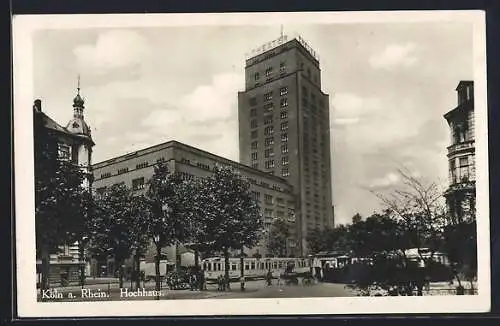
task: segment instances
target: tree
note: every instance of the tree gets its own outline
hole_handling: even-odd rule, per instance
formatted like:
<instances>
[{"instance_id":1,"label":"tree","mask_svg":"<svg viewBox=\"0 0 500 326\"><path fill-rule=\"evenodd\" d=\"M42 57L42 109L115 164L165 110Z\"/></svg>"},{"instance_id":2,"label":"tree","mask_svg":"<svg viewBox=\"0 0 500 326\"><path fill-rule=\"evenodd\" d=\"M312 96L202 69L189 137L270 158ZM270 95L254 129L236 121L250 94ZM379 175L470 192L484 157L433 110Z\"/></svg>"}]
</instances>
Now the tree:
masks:
<instances>
[{"instance_id":1,"label":"tree","mask_svg":"<svg viewBox=\"0 0 500 326\"><path fill-rule=\"evenodd\" d=\"M156 250L155 261L156 285L156 290L160 291L161 286L160 271L161 248L183 242L192 238L192 232L194 224L191 219L194 215L188 213L192 206L196 205L192 200L192 189L189 185L189 181L184 181L179 174L170 172L167 164L161 163L154 167L154 173L148 183L149 187L146 196L149 201L150 212L148 215L148 235L153 242Z\"/></svg>"},{"instance_id":2,"label":"tree","mask_svg":"<svg viewBox=\"0 0 500 326\"><path fill-rule=\"evenodd\" d=\"M358 223L362 221L362 216L358 213L356 213L352 218L352 224L354 224Z\"/></svg>"},{"instance_id":3,"label":"tree","mask_svg":"<svg viewBox=\"0 0 500 326\"><path fill-rule=\"evenodd\" d=\"M421 261L426 262L428 260L421 255L424 248L430 250L431 254L430 260L432 260L434 253L439 249L441 241L441 235L446 222L445 217L445 211L443 203L442 191L437 183L425 181L414 176L410 171L401 169L398 170L402 185L388 194L374 193L382 202L386 207L385 214L397 224L398 236L398 246L406 246L403 248L397 248L396 252L404 262L405 266L414 268L412 264L405 254L405 249L416 248ZM411 279L410 281L417 287L418 295L422 295L425 271L421 269L413 270L409 268L406 271Z\"/></svg>"},{"instance_id":4,"label":"tree","mask_svg":"<svg viewBox=\"0 0 500 326\"><path fill-rule=\"evenodd\" d=\"M326 229L324 230L318 229L314 229L309 233L307 234L306 238L309 248L310 252L314 254L323 251L327 250L327 244L325 240Z\"/></svg>"},{"instance_id":5,"label":"tree","mask_svg":"<svg viewBox=\"0 0 500 326\"><path fill-rule=\"evenodd\" d=\"M57 252L59 246L72 241L72 235L78 232L75 228L79 227L78 223L73 223L71 216L83 215L82 198L84 190L82 184L84 176L82 171L71 161L58 158L58 137L43 125L45 117L43 113L34 112L34 141L35 211L35 220L37 256L41 258L42 264L42 280L41 289L48 289L49 258L50 254Z\"/></svg>"},{"instance_id":6,"label":"tree","mask_svg":"<svg viewBox=\"0 0 500 326\"><path fill-rule=\"evenodd\" d=\"M203 191L209 197L205 204L205 210L208 242L213 244L213 248L224 253L225 261L225 274L226 280L229 280L229 249L240 249L242 255L244 246L251 248L256 245L260 237L262 226L262 222L259 205L253 197L250 188L250 183L239 175L235 173L229 168L214 166L212 175L203 181ZM243 278L243 268L241 271Z\"/></svg>"},{"instance_id":7,"label":"tree","mask_svg":"<svg viewBox=\"0 0 500 326\"><path fill-rule=\"evenodd\" d=\"M91 226L96 214L99 214L99 210L93 197L90 191L85 190L82 194L81 199L81 209L80 214L75 214L72 218L73 232L69 237L72 242L78 242L79 261L82 262L80 269L80 285L83 286L85 282L85 264L87 257L87 250L91 240Z\"/></svg>"},{"instance_id":8,"label":"tree","mask_svg":"<svg viewBox=\"0 0 500 326\"><path fill-rule=\"evenodd\" d=\"M140 288L140 259L145 253L150 242L149 233L149 223L151 211L150 210L150 202L143 194L131 197L131 215L134 221L131 232L131 241L134 254L134 262L132 278L135 280L136 288Z\"/></svg>"},{"instance_id":9,"label":"tree","mask_svg":"<svg viewBox=\"0 0 500 326\"><path fill-rule=\"evenodd\" d=\"M476 221L460 221L460 222L448 225L445 229L443 233L444 242L443 247L444 251L447 255L449 260L452 264L455 277L458 281L459 287L462 287L460 276L461 275L470 282L472 290L474 278L477 276L477 236Z\"/></svg>"},{"instance_id":10,"label":"tree","mask_svg":"<svg viewBox=\"0 0 500 326\"><path fill-rule=\"evenodd\" d=\"M350 227L343 225L339 225L333 228L327 228L320 230L316 229L307 236L307 240L312 253L317 253L323 251L331 251L333 250L347 252L351 249L349 231L350 233Z\"/></svg>"},{"instance_id":11,"label":"tree","mask_svg":"<svg viewBox=\"0 0 500 326\"><path fill-rule=\"evenodd\" d=\"M290 232L289 225L284 219L275 219L270 229L268 245L268 250L272 255L280 257L286 257L287 253L287 240L290 236Z\"/></svg>"},{"instance_id":12,"label":"tree","mask_svg":"<svg viewBox=\"0 0 500 326\"><path fill-rule=\"evenodd\" d=\"M94 247L94 252L101 253L105 251L107 255L113 257L116 265L118 265L118 274L120 287L123 287L123 278L124 274L123 265L126 259L130 257L133 252L135 244L135 227L136 221L132 205L133 199L130 190L123 184L112 185L102 196L97 198L97 204L99 207L99 214L94 215L90 224L91 232L91 241Z\"/></svg>"},{"instance_id":13,"label":"tree","mask_svg":"<svg viewBox=\"0 0 500 326\"><path fill-rule=\"evenodd\" d=\"M212 241L209 236L209 228L208 221L206 218L206 211L210 204L210 199L208 195L204 190L204 181L200 177L195 179L192 179L184 184L183 191L186 194L186 206L190 208L185 210L186 218L191 223L190 232L188 239L191 243L188 245L194 250L195 256L195 268L199 269L199 263L200 255L207 256L211 254L214 250Z\"/></svg>"}]
</instances>

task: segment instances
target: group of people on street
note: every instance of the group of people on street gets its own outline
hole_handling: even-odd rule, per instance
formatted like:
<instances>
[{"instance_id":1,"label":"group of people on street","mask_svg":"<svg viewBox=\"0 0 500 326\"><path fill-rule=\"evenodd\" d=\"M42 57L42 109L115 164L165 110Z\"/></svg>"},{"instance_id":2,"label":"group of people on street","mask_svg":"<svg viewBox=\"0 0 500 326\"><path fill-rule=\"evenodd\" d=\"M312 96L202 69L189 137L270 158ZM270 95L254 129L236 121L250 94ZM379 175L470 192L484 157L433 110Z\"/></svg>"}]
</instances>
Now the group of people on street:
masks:
<instances>
[{"instance_id":1,"label":"group of people on street","mask_svg":"<svg viewBox=\"0 0 500 326\"><path fill-rule=\"evenodd\" d=\"M190 273L189 278L190 291L195 291L197 290L200 291L206 290L206 285L203 271L199 270L194 270Z\"/></svg>"},{"instance_id":2,"label":"group of people on street","mask_svg":"<svg viewBox=\"0 0 500 326\"><path fill-rule=\"evenodd\" d=\"M223 275L219 275L217 278L217 284L218 286L217 291L223 291L230 290L230 280Z\"/></svg>"}]
</instances>

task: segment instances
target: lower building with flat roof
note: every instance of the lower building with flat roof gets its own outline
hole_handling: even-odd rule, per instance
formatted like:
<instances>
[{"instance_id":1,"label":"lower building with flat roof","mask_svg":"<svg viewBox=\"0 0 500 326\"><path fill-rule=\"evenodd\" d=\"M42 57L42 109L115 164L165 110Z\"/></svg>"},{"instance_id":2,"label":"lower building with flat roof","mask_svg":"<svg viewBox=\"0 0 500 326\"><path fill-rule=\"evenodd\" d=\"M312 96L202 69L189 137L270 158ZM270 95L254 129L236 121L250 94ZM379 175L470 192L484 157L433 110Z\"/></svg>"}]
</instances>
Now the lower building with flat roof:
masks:
<instances>
[{"instance_id":1,"label":"lower building with flat roof","mask_svg":"<svg viewBox=\"0 0 500 326\"><path fill-rule=\"evenodd\" d=\"M288 256L296 256L297 242L295 235L295 213L296 201L290 184L284 179L247 166L188 145L175 141L170 141L97 163L92 166L94 178L93 185L93 191L100 193L105 192L107 188L115 184L122 183L131 188L134 193L140 194L146 191L147 184L154 172L154 166L161 162L166 162L173 173L178 173L185 179L211 176L214 165L228 166L237 171L250 182L252 191L260 206L264 224L264 235L262 240L256 247L244 250L246 255L252 256L258 253L262 256L267 256L266 233L268 236L274 219L279 218L289 221L291 233L286 245ZM165 253L173 253L171 248L165 248ZM185 247L179 250L186 251ZM150 255L155 251L150 250ZM174 257L168 257L169 261Z\"/></svg>"}]
</instances>

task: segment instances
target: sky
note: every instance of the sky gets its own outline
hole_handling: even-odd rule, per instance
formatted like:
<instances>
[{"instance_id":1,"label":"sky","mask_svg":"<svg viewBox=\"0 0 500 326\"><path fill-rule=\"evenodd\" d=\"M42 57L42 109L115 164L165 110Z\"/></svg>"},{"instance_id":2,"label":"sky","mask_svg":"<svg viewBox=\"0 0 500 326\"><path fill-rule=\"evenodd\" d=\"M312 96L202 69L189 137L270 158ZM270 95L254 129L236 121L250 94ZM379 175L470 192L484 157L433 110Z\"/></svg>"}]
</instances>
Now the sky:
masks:
<instances>
[{"instance_id":1,"label":"sky","mask_svg":"<svg viewBox=\"0 0 500 326\"><path fill-rule=\"evenodd\" d=\"M244 89L244 71L245 53L280 36L280 26L219 26L180 26L137 28L94 28L38 30L33 36L34 96L41 99L44 112L63 125L72 118L72 99L76 95L77 75L81 76L81 93L85 100L85 118L91 128L95 145L92 159L94 163L169 140L177 140L233 160L238 161L237 92ZM333 197L336 224L348 223L356 212L366 217L382 207L370 190L388 192L398 188L402 183L396 169L403 167L424 179L437 182L444 188L448 179L446 151L450 136L443 114L456 106L456 87L459 80L473 80L473 25L466 22L424 22L420 23L380 23L283 25L284 33L291 36L299 33L320 57L322 90L330 95L330 117Z\"/></svg>"}]
</instances>

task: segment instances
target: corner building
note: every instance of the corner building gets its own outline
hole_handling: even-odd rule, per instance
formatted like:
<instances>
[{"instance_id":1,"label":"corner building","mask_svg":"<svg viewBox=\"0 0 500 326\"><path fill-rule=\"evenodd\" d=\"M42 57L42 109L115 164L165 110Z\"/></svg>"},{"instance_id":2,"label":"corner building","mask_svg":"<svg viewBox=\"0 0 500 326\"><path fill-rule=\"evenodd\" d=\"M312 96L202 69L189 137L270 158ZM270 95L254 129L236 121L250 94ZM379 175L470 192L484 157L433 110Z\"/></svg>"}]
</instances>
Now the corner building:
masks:
<instances>
[{"instance_id":1,"label":"corner building","mask_svg":"<svg viewBox=\"0 0 500 326\"><path fill-rule=\"evenodd\" d=\"M60 125L47 114L42 111L42 101L38 99L34 101L33 110L34 118L42 119L44 127L50 136L56 138L58 149L58 159L72 162L82 170L84 177L82 186L87 190L92 187L92 180L91 165L93 148L95 145L91 135L91 130L84 117L85 101L80 95L80 88L78 85L77 94L73 100L73 116L65 126ZM79 247L78 242L72 243L65 243L61 242L58 253L55 252L50 254L49 267L49 283L51 286L79 284L80 278L80 269L82 265L85 267L85 274L89 276L91 263L90 259L80 260ZM41 261L37 260L37 269L38 281L41 281ZM34 137L39 136L35 134Z\"/></svg>"},{"instance_id":2,"label":"corner building","mask_svg":"<svg viewBox=\"0 0 500 326\"><path fill-rule=\"evenodd\" d=\"M295 211L295 200L291 186L282 178L270 175L263 172L188 145L175 141L170 141L94 164L92 168L94 176L93 186L96 193L103 193L109 187L115 184L124 184L136 194L146 193L148 180L153 176L154 166L161 162L166 162L171 172L180 174L184 179L201 178L211 176L214 165L228 166L250 181L252 193L259 202L263 219L270 215L282 216L290 225L294 225ZM262 257L267 254L265 233L259 245L251 249L245 249L245 253L249 256L259 253ZM177 253L174 247L164 248L163 252L173 264L174 258L188 250L184 247L180 247ZM296 242L294 238L290 238L287 245L287 250L290 255L295 252L294 246ZM117 267L107 261L107 273L112 274ZM150 249L146 256L146 261L153 261L154 250Z\"/></svg>"},{"instance_id":3,"label":"corner building","mask_svg":"<svg viewBox=\"0 0 500 326\"><path fill-rule=\"evenodd\" d=\"M306 237L312 230L333 227L334 223L332 204L332 187L329 119L329 95L321 91L321 73L319 62L313 50L299 37L286 42L286 38L282 37L272 43L268 50L246 60L245 75L245 90L238 94L239 143L241 163L269 174L284 178L292 185L297 199L296 216L296 234L298 241L298 255L308 255Z\"/></svg>"},{"instance_id":4,"label":"corner building","mask_svg":"<svg viewBox=\"0 0 500 326\"><path fill-rule=\"evenodd\" d=\"M474 106L474 88L473 81L460 81L456 89L457 93L457 106L443 116L449 124L451 139L451 144L448 148L449 176L449 186L444 195L447 202L448 213L454 222L470 221L474 219L476 207L475 166L475 149Z\"/></svg>"}]
</instances>

